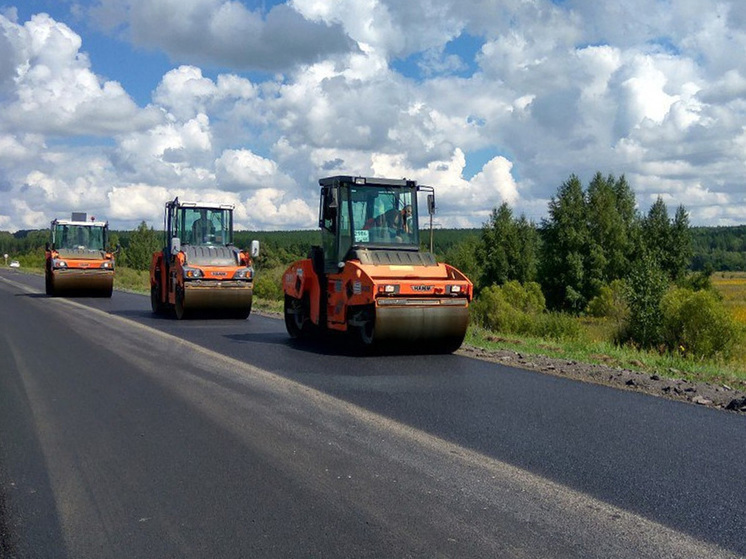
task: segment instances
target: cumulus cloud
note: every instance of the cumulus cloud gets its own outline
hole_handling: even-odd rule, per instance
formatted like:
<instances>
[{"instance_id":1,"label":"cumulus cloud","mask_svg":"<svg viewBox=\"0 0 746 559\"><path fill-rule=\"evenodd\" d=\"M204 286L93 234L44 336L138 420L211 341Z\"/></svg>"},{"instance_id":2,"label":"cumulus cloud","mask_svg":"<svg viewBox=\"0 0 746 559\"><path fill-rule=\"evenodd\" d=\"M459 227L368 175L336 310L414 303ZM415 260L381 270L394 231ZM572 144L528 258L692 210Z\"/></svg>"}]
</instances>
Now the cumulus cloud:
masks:
<instances>
[{"instance_id":1,"label":"cumulus cloud","mask_svg":"<svg viewBox=\"0 0 746 559\"><path fill-rule=\"evenodd\" d=\"M274 6L267 12L249 10L242 2L225 0L99 0L89 12L102 27L127 35L137 45L163 50L173 59L179 61L188 60L215 66L278 71L300 64L308 64L327 56L352 51L355 45L338 25L310 21L289 6L282 4Z\"/></svg>"},{"instance_id":2,"label":"cumulus cloud","mask_svg":"<svg viewBox=\"0 0 746 559\"><path fill-rule=\"evenodd\" d=\"M0 125L5 130L69 136L89 134L108 135L138 128L146 128L156 123L161 116L152 108L140 109L117 82L100 80L91 70L88 56L81 51L81 38L67 26L54 20L45 14L37 14L22 26L0 15L0 50L5 51L3 58L6 62L0 68L0 83L6 92ZM7 91L11 73L13 85L12 91ZM10 73L8 60L13 62Z\"/></svg>"},{"instance_id":3,"label":"cumulus cloud","mask_svg":"<svg viewBox=\"0 0 746 559\"><path fill-rule=\"evenodd\" d=\"M316 210L311 208L306 202L300 199L288 197L286 192L273 188L261 188L254 193L244 201L243 207L245 219L244 225L250 229L274 229L297 228L309 228L309 225L315 225L317 218ZM238 216L239 222L242 216L240 212Z\"/></svg>"},{"instance_id":4,"label":"cumulus cloud","mask_svg":"<svg viewBox=\"0 0 746 559\"><path fill-rule=\"evenodd\" d=\"M165 202L176 197L164 187L141 183L118 186L111 189L107 194L109 205L108 215L110 220L130 223L144 221L158 225L162 223Z\"/></svg>"},{"instance_id":5,"label":"cumulus cloud","mask_svg":"<svg viewBox=\"0 0 746 559\"><path fill-rule=\"evenodd\" d=\"M240 150L225 150L216 162L217 180L221 187L228 190L257 190L269 187L285 190L294 187L294 182L291 178L279 171L277 163L273 161L254 154L249 150L244 149Z\"/></svg>"}]
</instances>

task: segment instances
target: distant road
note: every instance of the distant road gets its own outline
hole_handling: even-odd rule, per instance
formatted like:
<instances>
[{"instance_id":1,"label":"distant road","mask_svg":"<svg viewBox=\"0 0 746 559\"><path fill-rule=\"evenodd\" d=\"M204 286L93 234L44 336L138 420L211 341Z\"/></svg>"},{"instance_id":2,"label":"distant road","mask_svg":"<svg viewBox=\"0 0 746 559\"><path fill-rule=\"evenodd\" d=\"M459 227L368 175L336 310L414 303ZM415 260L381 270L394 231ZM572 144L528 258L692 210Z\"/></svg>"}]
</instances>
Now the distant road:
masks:
<instances>
[{"instance_id":1,"label":"distant road","mask_svg":"<svg viewBox=\"0 0 746 559\"><path fill-rule=\"evenodd\" d=\"M697 558L746 556L746 508L744 504L746 417L451 355L358 357L324 343L292 343L279 320L254 314L247 320L175 320L151 315L148 297L116 291L111 299L62 299L43 296L43 278L0 269L0 558L133 558L356 557Z\"/></svg>"}]
</instances>

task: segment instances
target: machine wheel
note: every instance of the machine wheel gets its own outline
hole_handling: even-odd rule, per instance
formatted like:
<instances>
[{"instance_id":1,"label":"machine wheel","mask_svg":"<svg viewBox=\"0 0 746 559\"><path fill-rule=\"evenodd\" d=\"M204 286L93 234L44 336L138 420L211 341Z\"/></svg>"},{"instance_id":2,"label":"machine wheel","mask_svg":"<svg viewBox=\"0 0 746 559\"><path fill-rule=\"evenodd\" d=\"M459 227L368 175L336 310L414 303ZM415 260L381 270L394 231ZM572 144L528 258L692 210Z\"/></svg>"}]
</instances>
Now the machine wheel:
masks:
<instances>
[{"instance_id":1,"label":"machine wheel","mask_svg":"<svg viewBox=\"0 0 746 559\"><path fill-rule=\"evenodd\" d=\"M284 305L284 311L285 323L288 334L293 338L300 338L308 333L310 321L309 314L308 302L307 298L299 299L286 295Z\"/></svg>"},{"instance_id":2,"label":"machine wheel","mask_svg":"<svg viewBox=\"0 0 746 559\"><path fill-rule=\"evenodd\" d=\"M160 299L160 284L156 284L151 286L151 304L152 312L156 314L163 314L164 306Z\"/></svg>"},{"instance_id":3,"label":"machine wheel","mask_svg":"<svg viewBox=\"0 0 746 559\"><path fill-rule=\"evenodd\" d=\"M185 318L187 314L184 304L184 292L183 288L177 287L175 297L175 304L174 308L176 317L179 321Z\"/></svg>"}]
</instances>

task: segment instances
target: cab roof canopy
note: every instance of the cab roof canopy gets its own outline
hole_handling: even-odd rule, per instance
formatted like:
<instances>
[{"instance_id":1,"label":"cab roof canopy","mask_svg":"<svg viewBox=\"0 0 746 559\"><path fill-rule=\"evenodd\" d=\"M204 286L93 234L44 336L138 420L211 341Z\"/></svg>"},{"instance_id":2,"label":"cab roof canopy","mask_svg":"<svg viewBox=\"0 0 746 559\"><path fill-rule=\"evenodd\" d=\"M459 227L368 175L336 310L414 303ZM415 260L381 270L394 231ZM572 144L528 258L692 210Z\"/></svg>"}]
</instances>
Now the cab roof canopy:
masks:
<instances>
[{"instance_id":1,"label":"cab roof canopy","mask_svg":"<svg viewBox=\"0 0 746 559\"><path fill-rule=\"evenodd\" d=\"M84 221L61 219L56 219L51 222L52 228L56 225L70 225L86 227L108 227L108 221Z\"/></svg>"},{"instance_id":2,"label":"cab roof canopy","mask_svg":"<svg viewBox=\"0 0 746 559\"><path fill-rule=\"evenodd\" d=\"M404 179L395 179L368 177L343 175L321 178L319 181L320 186L326 186L341 183L350 183L362 186L368 184L373 185L394 186L409 187L416 186L416 181Z\"/></svg>"},{"instance_id":3,"label":"cab roof canopy","mask_svg":"<svg viewBox=\"0 0 746 559\"><path fill-rule=\"evenodd\" d=\"M232 210L236 208L233 204L221 204L209 202L195 201L182 201L177 198L172 201L167 202L167 206L189 207L198 208L224 210Z\"/></svg>"}]
</instances>

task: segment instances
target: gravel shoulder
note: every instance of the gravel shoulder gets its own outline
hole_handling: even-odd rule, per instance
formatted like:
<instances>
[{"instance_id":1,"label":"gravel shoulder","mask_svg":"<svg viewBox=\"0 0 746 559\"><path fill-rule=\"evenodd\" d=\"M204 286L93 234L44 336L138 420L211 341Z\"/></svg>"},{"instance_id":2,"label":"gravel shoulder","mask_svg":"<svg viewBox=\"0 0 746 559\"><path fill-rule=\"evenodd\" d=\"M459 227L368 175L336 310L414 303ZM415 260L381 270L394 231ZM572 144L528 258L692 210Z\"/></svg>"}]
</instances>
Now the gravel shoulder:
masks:
<instances>
[{"instance_id":1,"label":"gravel shoulder","mask_svg":"<svg viewBox=\"0 0 746 559\"><path fill-rule=\"evenodd\" d=\"M746 414L746 382L742 381L740 387L702 382L694 382L679 378L671 378L618 367L612 367L599 364L592 364L540 355L528 355L510 350L489 350L464 344L457 352L457 354L505 365L608 386L621 389L641 392L651 395L742 414Z\"/></svg>"}]
</instances>

